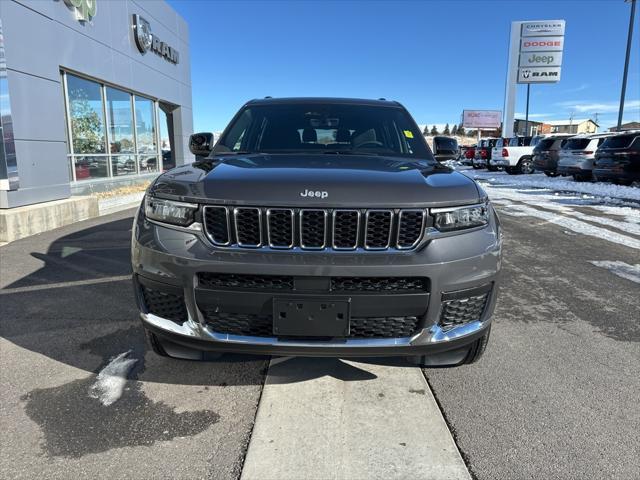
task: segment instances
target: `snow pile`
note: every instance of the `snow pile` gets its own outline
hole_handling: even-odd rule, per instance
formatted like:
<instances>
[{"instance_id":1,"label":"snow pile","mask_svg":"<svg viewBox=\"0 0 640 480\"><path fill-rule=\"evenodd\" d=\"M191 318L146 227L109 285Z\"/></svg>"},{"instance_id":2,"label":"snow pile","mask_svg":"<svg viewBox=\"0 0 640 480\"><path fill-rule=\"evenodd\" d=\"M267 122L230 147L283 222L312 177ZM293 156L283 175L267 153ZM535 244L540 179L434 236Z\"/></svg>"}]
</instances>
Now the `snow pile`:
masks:
<instances>
[{"instance_id":1,"label":"snow pile","mask_svg":"<svg viewBox=\"0 0 640 480\"><path fill-rule=\"evenodd\" d=\"M597 183L576 182L571 179L546 177L542 174L520 175L514 176L496 172L470 172L465 174L476 180L484 180L491 184L510 186L520 188L539 188L562 192L576 192L604 198L631 200L640 202L640 188L634 187L622 186L613 184L596 182Z\"/></svg>"},{"instance_id":2,"label":"snow pile","mask_svg":"<svg viewBox=\"0 0 640 480\"><path fill-rule=\"evenodd\" d=\"M132 351L127 351L111 359L105 368L101 370L97 377L95 382L90 389L89 397L98 399L103 405L108 406L114 403L121 397L126 381L127 374L137 361L137 359L126 358Z\"/></svg>"},{"instance_id":3,"label":"snow pile","mask_svg":"<svg viewBox=\"0 0 640 480\"><path fill-rule=\"evenodd\" d=\"M602 268L606 268L616 275L640 284L640 264L631 265L621 261L590 261L589 263Z\"/></svg>"}]
</instances>

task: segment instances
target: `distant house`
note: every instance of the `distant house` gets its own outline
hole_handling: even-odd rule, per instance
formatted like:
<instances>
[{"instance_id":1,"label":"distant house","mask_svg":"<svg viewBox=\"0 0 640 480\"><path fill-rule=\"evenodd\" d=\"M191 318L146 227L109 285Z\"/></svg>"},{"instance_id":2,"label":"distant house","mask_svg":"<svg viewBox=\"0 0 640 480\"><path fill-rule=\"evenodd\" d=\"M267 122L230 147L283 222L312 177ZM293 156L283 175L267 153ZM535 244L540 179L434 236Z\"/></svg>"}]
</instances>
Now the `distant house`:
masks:
<instances>
[{"instance_id":1,"label":"distant house","mask_svg":"<svg viewBox=\"0 0 640 480\"><path fill-rule=\"evenodd\" d=\"M539 133L549 134L558 133L567 133L571 134L584 133L596 133L599 127L599 125L594 121L590 119L570 119L566 120L548 121L544 122Z\"/></svg>"},{"instance_id":2,"label":"distant house","mask_svg":"<svg viewBox=\"0 0 640 480\"><path fill-rule=\"evenodd\" d=\"M624 131L625 130L635 130L640 129L640 122L634 122L629 122L622 124L620 130ZM618 131L617 127L613 127L609 128L609 131L612 132Z\"/></svg>"},{"instance_id":3,"label":"distant house","mask_svg":"<svg viewBox=\"0 0 640 480\"><path fill-rule=\"evenodd\" d=\"M523 119L514 119L514 135L519 136L532 136L540 133L543 122L529 120L527 127L527 122Z\"/></svg>"}]
</instances>

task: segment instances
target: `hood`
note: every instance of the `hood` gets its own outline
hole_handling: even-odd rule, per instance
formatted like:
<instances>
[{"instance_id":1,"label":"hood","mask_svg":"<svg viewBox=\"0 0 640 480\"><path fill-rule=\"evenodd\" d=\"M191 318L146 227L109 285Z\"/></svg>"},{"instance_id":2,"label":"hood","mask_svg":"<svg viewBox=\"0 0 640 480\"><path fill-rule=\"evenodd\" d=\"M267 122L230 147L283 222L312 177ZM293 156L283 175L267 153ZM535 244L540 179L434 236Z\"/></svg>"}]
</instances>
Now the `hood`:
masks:
<instances>
[{"instance_id":1,"label":"hood","mask_svg":"<svg viewBox=\"0 0 640 480\"><path fill-rule=\"evenodd\" d=\"M241 156L228 156L180 167L161 175L150 189L153 194L185 201L269 206L340 207L385 207L453 205L479 201L480 194L473 180L444 166L431 162L392 157L353 155L252 154Z\"/></svg>"}]
</instances>

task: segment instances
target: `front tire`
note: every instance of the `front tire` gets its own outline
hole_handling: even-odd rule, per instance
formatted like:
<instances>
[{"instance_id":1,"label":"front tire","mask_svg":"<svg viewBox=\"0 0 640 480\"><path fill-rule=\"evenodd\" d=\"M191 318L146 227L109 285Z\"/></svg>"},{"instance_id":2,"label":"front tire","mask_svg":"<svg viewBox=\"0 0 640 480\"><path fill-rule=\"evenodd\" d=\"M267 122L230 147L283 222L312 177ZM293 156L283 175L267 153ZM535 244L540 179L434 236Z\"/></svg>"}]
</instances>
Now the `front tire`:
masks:
<instances>
[{"instance_id":1,"label":"front tire","mask_svg":"<svg viewBox=\"0 0 640 480\"><path fill-rule=\"evenodd\" d=\"M495 172L499 170L499 167L488 164L487 167L488 171Z\"/></svg>"}]
</instances>

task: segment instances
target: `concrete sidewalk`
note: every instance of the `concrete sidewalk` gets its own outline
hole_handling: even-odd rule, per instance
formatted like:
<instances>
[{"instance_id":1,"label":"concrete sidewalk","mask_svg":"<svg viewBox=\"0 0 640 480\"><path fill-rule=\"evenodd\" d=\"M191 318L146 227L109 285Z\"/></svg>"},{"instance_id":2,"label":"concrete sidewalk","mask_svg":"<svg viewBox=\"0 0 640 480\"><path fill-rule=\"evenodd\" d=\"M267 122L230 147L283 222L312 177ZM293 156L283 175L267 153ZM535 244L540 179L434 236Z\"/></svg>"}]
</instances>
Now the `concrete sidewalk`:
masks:
<instances>
[{"instance_id":1,"label":"concrete sidewalk","mask_svg":"<svg viewBox=\"0 0 640 480\"><path fill-rule=\"evenodd\" d=\"M427 479L471 479L468 472L420 368L384 365L335 359L282 358L271 361L241 479L245 480L260 479L390 479L394 478Z\"/></svg>"}]
</instances>

